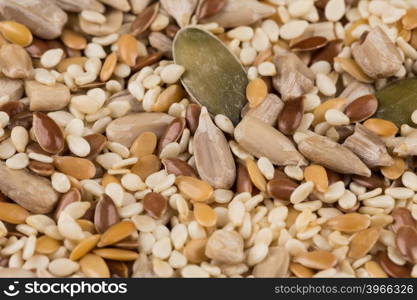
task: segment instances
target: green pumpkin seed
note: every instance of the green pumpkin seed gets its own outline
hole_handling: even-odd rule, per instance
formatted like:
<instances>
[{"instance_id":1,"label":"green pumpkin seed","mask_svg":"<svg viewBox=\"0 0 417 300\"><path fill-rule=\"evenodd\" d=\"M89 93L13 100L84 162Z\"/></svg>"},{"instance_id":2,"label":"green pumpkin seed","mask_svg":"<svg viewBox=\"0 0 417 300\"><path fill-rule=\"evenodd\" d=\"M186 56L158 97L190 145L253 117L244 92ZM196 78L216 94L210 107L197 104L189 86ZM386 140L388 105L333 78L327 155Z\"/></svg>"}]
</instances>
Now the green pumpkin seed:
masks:
<instances>
[{"instance_id":1,"label":"green pumpkin seed","mask_svg":"<svg viewBox=\"0 0 417 300\"><path fill-rule=\"evenodd\" d=\"M248 83L247 76L242 66L236 58L226 47L222 42L213 35L201 29L194 27L188 27L178 32L174 42L173 51L175 63L184 66L186 71L182 78L182 82L188 92L195 101L206 107L212 115L223 114L230 118L235 125L239 122L240 112L246 102L245 90Z\"/></svg>"},{"instance_id":2,"label":"green pumpkin seed","mask_svg":"<svg viewBox=\"0 0 417 300\"><path fill-rule=\"evenodd\" d=\"M417 91L417 79L413 78L398 81L391 84L377 92L376 96L379 102L379 108L377 112L376 117L394 122L397 126L401 126L403 124L408 124L412 126L411 115L417 108L417 103L416 99Z\"/></svg>"}]
</instances>

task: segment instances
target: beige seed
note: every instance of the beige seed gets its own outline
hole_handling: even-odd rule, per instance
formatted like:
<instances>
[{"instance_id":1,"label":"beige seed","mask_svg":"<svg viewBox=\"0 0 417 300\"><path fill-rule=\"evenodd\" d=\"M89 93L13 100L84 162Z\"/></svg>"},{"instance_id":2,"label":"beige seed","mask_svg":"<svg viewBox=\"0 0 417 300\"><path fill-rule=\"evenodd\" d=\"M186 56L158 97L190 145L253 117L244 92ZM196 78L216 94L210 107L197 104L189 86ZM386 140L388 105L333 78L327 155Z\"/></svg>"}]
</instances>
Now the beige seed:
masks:
<instances>
[{"instance_id":1,"label":"beige seed","mask_svg":"<svg viewBox=\"0 0 417 300\"><path fill-rule=\"evenodd\" d=\"M13 144L18 152L24 152L28 143L29 139L29 135L27 131L24 127L20 126L16 126L12 129L10 138Z\"/></svg>"}]
</instances>

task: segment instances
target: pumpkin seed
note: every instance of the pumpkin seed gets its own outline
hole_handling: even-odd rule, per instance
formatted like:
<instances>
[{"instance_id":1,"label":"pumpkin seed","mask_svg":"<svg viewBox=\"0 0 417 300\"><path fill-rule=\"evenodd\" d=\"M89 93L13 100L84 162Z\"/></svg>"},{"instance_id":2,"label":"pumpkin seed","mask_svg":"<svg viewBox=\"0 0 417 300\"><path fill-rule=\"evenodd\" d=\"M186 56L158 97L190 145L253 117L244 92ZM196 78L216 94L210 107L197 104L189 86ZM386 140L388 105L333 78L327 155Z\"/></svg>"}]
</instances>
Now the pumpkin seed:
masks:
<instances>
[{"instance_id":1,"label":"pumpkin seed","mask_svg":"<svg viewBox=\"0 0 417 300\"><path fill-rule=\"evenodd\" d=\"M406 123L413 127L413 122L411 120L411 115L417 108L417 104L415 100L415 96L417 92L417 79L411 78L413 79L406 79L398 81L388 85L377 92L375 96L376 96L379 102L379 106L376 117L393 122L398 126Z\"/></svg>"},{"instance_id":2,"label":"pumpkin seed","mask_svg":"<svg viewBox=\"0 0 417 300\"><path fill-rule=\"evenodd\" d=\"M236 125L239 120L240 112L246 101L245 92L248 81L244 70L242 66L233 54L224 46L222 42L211 34L201 29L193 27L188 27L178 32L174 41L173 52L175 63L184 67L186 71L181 79L184 86L193 99L202 105L207 107L208 111L213 115L222 114L226 115Z\"/></svg>"}]
</instances>

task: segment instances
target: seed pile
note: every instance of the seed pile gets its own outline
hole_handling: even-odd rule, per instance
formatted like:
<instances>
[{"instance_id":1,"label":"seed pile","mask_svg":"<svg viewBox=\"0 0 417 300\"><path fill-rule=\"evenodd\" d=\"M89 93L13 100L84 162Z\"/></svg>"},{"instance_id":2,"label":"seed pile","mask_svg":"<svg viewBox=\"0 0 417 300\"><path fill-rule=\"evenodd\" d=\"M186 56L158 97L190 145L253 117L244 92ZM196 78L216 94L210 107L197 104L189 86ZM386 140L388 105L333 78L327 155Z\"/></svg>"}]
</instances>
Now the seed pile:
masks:
<instances>
[{"instance_id":1,"label":"seed pile","mask_svg":"<svg viewBox=\"0 0 417 300\"><path fill-rule=\"evenodd\" d=\"M417 101L417 0L97 0L0 0L0 277L417 277L417 161Z\"/></svg>"}]
</instances>

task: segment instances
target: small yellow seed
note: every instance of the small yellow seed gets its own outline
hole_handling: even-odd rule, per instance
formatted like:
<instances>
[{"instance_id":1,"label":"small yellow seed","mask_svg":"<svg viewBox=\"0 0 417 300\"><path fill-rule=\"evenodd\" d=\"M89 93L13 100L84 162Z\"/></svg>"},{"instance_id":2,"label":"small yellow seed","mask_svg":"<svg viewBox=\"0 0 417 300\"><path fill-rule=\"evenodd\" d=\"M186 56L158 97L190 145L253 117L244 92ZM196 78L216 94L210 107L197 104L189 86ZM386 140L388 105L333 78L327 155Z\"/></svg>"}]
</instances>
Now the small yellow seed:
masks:
<instances>
[{"instance_id":1,"label":"small yellow seed","mask_svg":"<svg viewBox=\"0 0 417 300\"><path fill-rule=\"evenodd\" d=\"M406 168L406 167L405 163L403 159L398 157L394 157L394 164L390 166L384 167L381 168L381 173L387 178L391 180L395 180L399 178L404 172Z\"/></svg>"},{"instance_id":2,"label":"small yellow seed","mask_svg":"<svg viewBox=\"0 0 417 300\"><path fill-rule=\"evenodd\" d=\"M110 79L116 67L117 63L117 56L116 52L114 52L109 55L106 58L103 64L102 68L100 72L100 79L103 83L104 82Z\"/></svg>"},{"instance_id":3,"label":"small yellow seed","mask_svg":"<svg viewBox=\"0 0 417 300\"><path fill-rule=\"evenodd\" d=\"M187 176L177 176L176 183L180 191L186 198L199 202L203 202L207 200L212 196L213 192L213 188L206 182L193 177Z\"/></svg>"},{"instance_id":4,"label":"small yellow seed","mask_svg":"<svg viewBox=\"0 0 417 300\"><path fill-rule=\"evenodd\" d=\"M70 255L70 259L74 261L78 260L79 259L88 253L93 249L95 248L101 236L97 234L85 239L78 244L72 251Z\"/></svg>"},{"instance_id":5,"label":"small yellow seed","mask_svg":"<svg viewBox=\"0 0 417 300\"><path fill-rule=\"evenodd\" d=\"M371 119L366 120L363 125L376 134L380 136L385 137L395 136L398 131L398 128L393 122L382 119L375 118L371 118Z\"/></svg>"},{"instance_id":6,"label":"small yellow seed","mask_svg":"<svg viewBox=\"0 0 417 300\"><path fill-rule=\"evenodd\" d=\"M268 92L268 88L264 80L260 78L257 78L249 82L246 89L246 95L249 102L249 106L252 108L257 106L261 104L264 100L266 97Z\"/></svg>"},{"instance_id":7,"label":"small yellow seed","mask_svg":"<svg viewBox=\"0 0 417 300\"><path fill-rule=\"evenodd\" d=\"M0 31L6 40L7 40L12 43L17 44L23 47L25 47L31 44L33 39L32 33L31 32L25 25L12 21L3 21L1 22L0 23Z\"/></svg>"},{"instance_id":8,"label":"small yellow seed","mask_svg":"<svg viewBox=\"0 0 417 300\"><path fill-rule=\"evenodd\" d=\"M92 278L109 278L110 276L110 272L108 267L104 259L101 257L97 255L93 254L87 254L80 260L80 264L81 270L87 277Z\"/></svg>"},{"instance_id":9,"label":"small yellow seed","mask_svg":"<svg viewBox=\"0 0 417 300\"><path fill-rule=\"evenodd\" d=\"M215 211L209 205L202 203L195 203L194 206L194 215L197 222L201 225L205 227L210 227L214 226L217 222L217 215Z\"/></svg>"},{"instance_id":10,"label":"small yellow seed","mask_svg":"<svg viewBox=\"0 0 417 300\"><path fill-rule=\"evenodd\" d=\"M36 252L40 254L44 254L48 255L54 253L60 246L60 242L48 236L44 235L37 239L36 246Z\"/></svg>"},{"instance_id":11,"label":"small yellow seed","mask_svg":"<svg viewBox=\"0 0 417 300\"><path fill-rule=\"evenodd\" d=\"M29 212L27 210L20 206L14 203L0 202L0 221L2 221L13 224L21 224L25 223L26 218L29 216Z\"/></svg>"},{"instance_id":12,"label":"small yellow seed","mask_svg":"<svg viewBox=\"0 0 417 300\"><path fill-rule=\"evenodd\" d=\"M137 57L138 57L139 53L138 42L134 36L130 34L122 34L117 42L118 49L118 53L122 62L126 63L127 65L131 67L135 66Z\"/></svg>"},{"instance_id":13,"label":"small yellow seed","mask_svg":"<svg viewBox=\"0 0 417 300\"><path fill-rule=\"evenodd\" d=\"M332 109L338 109L340 110L342 108L346 101L346 99L342 98L333 98L335 99L330 99L324 102L317 107L315 109L313 113L314 117L313 125L316 125L324 121L325 121L325 114L327 110Z\"/></svg>"},{"instance_id":14,"label":"small yellow seed","mask_svg":"<svg viewBox=\"0 0 417 300\"><path fill-rule=\"evenodd\" d=\"M130 235L135 229L133 222L129 221L124 221L117 223L108 228L102 235L98 244L98 247L102 247L111 245L116 243L122 240Z\"/></svg>"},{"instance_id":15,"label":"small yellow seed","mask_svg":"<svg viewBox=\"0 0 417 300\"><path fill-rule=\"evenodd\" d=\"M328 182L328 177L325 168L319 165L311 165L307 167L306 167L304 171L304 175L305 181L310 181L314 183L315 185L316 190L323 193L327 191L329 183Z\"/></svg>"},{"instance_id":16,"label":"small yellow seed","mask_svg":"<svg viewBox=\"0 0 417 300\"><path fill-rule=\"evenodd\" d=\"M153 154L156 148L157 142L157 136L152 132L144 132L138 136L133 143L130 149L131 154L133 157L137 157L139 158L148 155Z\"/></svg>"},{"instance_id":17,"label":"small yellow seed","mask_svg":"<svg viewBox=\"0 0 417 300\"><path fill-rule=\"evenodd\" d=\"M251 159L245 159L247 170L249 174L249 176L252 182L260 191L265 192L266 190L266 185L267 183L263 175L260 171L256 163Z\"/></svg>"}]
</instances>

